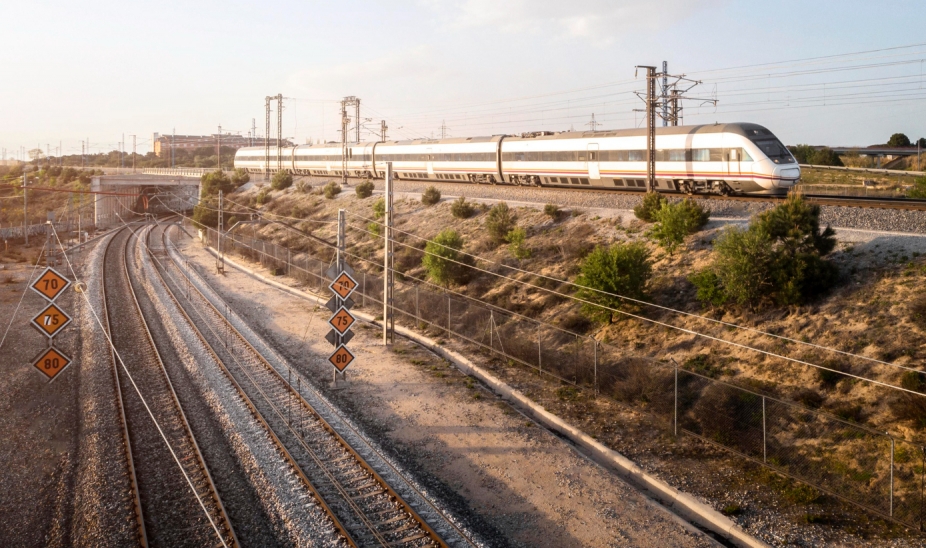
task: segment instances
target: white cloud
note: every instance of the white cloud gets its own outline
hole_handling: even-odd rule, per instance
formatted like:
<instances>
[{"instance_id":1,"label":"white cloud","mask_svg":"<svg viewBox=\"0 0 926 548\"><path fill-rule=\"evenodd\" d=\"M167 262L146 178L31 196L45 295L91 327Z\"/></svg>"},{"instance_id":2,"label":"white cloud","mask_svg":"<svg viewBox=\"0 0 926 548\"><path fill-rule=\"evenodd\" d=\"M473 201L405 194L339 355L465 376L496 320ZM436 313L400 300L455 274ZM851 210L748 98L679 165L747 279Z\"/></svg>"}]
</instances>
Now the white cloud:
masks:
<instances>
[{"instance_id":1,"label":"white cloud","mask_svg":"<svg viewBox=\"0 0 926 548\"><path fill-rule=\"evenodd\" d=\"M663 30L700 10L714 9L726 0L473 0L422 0L421 4L435 11L448 26L460 28L473 27L487 27L505 33L547 34L558 39L581 38L604 44L612 42L626 34L635 34L641 31Z\"/></svg>"}]
</instances>

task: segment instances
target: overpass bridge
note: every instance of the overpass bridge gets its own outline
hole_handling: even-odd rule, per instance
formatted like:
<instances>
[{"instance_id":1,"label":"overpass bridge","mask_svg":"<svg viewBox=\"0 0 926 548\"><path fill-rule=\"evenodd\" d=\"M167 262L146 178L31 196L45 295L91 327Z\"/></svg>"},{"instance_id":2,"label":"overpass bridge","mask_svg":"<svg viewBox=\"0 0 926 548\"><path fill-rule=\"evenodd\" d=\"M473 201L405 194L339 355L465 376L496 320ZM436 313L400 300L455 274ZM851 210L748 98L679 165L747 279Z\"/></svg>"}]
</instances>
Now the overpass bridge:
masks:
<instances>
[{"instance_id":1,"label":"overpass bridge","mask_svg":"<svg viewBox=\"0 0 926 548\"><path fill-rule=\"evenodd\" d=\"M122 219L146 213L165 213L192 209L200 200L200 176L195 173L166 175L154 174L99 175L92 177L90 190L95 193L94 200L94 216L95 226L99 229L122 223Z\"/></svg>"}]
</instances>

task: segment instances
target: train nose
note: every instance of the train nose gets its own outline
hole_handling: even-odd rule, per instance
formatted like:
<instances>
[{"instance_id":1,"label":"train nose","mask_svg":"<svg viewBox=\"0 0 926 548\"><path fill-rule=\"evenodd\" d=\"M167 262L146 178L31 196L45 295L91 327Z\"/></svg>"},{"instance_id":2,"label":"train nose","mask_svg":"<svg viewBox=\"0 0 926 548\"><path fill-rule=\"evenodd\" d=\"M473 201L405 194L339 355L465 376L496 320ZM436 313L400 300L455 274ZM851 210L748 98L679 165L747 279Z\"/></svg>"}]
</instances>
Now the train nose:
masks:
<instances>
[{"instance_id":1,"label":"train nose","mask_svg":"<svg viewBox=\"0 0 926 548\"><path fill-rule=\"evenodd\" d=\"M775 176L779 179L779 183L783 186L790 186L796 183L800 178L801 171L799 167L795 166L788 167L784 166L776 166L775 171Z\"/></svg>"}]
</instances>

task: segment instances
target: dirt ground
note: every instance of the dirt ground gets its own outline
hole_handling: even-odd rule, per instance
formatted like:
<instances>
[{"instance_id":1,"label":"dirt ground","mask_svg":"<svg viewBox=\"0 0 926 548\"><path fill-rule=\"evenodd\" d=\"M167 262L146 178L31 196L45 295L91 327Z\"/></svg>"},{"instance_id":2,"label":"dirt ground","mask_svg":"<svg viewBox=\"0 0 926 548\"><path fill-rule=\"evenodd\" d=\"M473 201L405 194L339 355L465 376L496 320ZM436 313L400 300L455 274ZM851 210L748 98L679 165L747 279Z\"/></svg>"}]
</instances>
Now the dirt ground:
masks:
<instances>
[{"instance_id":1,"label":"dirt ground","mask_svg":"<svg viewBox=\"0 0 926 548\"><path fill-rule=\"evenodd\" d=\"M0 339L10 324L9 330L0 350L0 436L0 466L4 470L0 477L0 546L39 546L63 543L67 527L65 515L72 490L73 469L77 446L78 427L76 367L72 367L60 373L56 381L49 384L46 377L30 365L46 345L46 339L28 322L45 307L45 300L27 288L27 281L33 273L32 265L4 263L0 272ZM78 343L77 331L72 327L57 337L57 346L71 356ZM73 314L76 299L71 295L63 295L59 307Z\"/></svg>"},{"instance_id":2,"label":"dirt ground","mask_svg":"<svg viewBox=\"0 0 926 548\"><path fill-rule=\"evenodd\" d=\"M230 267L224 277L210 274L215 261L198 244L184 237L185 250L212 284L217 284L236 309L253 319L261 318L257 326L287 354L304 356L300 364L311 379L387 446L405 462L440 484L447 496L456 498L515 546L710 546L712 541L604 469L577 453L570 445L536 425L434 355L400 339L391 350L384 348L376 330L358 325L350 347L358 357L348 370L348 388L337 391L330 390L331 368L322 360L331 350L323 338L328 329L327 311L267 286Z\"/></svg>"}]
</instances>

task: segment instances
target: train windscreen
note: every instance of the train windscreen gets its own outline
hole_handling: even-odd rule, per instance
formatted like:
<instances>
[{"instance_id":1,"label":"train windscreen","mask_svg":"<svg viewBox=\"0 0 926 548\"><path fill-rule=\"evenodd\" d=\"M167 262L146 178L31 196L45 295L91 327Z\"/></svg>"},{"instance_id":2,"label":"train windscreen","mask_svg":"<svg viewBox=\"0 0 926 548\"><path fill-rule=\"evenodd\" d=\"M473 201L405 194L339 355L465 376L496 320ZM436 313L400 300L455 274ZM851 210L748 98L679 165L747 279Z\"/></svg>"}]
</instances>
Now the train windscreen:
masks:
<instances>
[{"instance_id":1,"label":"train windscreen","mask_svg":"<svg viewBox=\"0 0 926 548\"><path fill-rule=\"evenodd\" d=\"M796 163L794 159L788 150L776 139L765 139L753 141L756 146L774 162L778 164Z\"/></svg>"}]
</instances>

